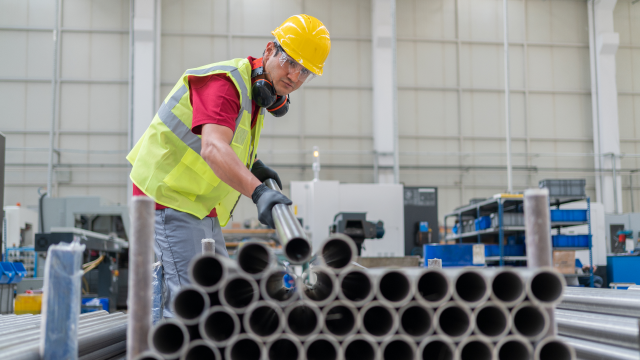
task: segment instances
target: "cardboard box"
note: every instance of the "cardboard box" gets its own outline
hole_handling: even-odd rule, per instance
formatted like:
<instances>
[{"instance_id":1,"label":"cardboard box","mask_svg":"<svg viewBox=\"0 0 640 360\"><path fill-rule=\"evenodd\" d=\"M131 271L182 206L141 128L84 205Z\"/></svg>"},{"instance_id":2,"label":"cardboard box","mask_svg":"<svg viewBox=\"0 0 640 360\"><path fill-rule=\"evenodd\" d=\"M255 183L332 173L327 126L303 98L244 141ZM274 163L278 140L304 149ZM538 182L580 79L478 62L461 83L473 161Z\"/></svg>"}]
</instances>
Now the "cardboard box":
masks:
<instances>
[{"instance_id":1,"label":"cardboard box","mask_svg":"<svg viewBox=\"0 0 640 360\"><path fill-rule=\"evenodd\" d=\"M555 269L564 274L575 274L575 251L553 251L553 264Z\"/></svg>"}]
</instances>

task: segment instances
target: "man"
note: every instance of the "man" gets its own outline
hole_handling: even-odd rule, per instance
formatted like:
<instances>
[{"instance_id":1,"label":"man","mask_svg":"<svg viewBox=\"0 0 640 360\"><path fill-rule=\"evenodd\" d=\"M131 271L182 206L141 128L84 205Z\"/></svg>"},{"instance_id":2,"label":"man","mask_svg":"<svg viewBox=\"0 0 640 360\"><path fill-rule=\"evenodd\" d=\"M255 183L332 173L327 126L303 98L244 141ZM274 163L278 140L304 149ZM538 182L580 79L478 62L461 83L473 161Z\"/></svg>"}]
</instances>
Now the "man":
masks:
<instances>
[{"instance_id":1,"label":"man","mask_svg":"<svg viewBox=\"0 0 640 360\"><path fill-rule=\"evenodd\" d=\"M149 127L127 157L132 166L131 176L134 196L148 195L156 201L155 239L154 251L164 267L165 288L168 294L164 303L164 317L172 317L171 299L183 285L188 284L188 266L191 259L201 252L201 239L215 238L216 253L228 257L220 226L226 226L241 194L251 198L257 207L259 221L274 229L271 210L275 204L292 204L288 198L261 183L271 177L282 187L278 174L257 159L256 154L266 108L274 116L283 116L289 108L289 94L314 77L322 75L323 67L330 50L330 37L326 27L316 18L303 14L291 17L272 32L276 40L268 43L261 58L234 59L187 70L164 101Z\"/></svg>"}]
</instances>

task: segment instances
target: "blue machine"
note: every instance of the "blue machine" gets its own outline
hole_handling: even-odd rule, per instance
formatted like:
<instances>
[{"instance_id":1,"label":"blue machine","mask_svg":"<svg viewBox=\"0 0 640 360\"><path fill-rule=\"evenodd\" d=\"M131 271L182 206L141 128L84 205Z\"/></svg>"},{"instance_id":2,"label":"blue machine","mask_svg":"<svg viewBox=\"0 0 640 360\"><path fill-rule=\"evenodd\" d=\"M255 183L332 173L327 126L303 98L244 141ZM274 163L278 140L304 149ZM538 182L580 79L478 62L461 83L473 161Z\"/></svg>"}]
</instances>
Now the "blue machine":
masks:
<instances>
[{"instance_id":1,"label":"blue machine","mask_svg":"<svg viewBox=\"0 0 640 360\"><path fill-rule=\"evenodd\" d=\"M450 245L428 244L423 246L423 251L424 259L430 259L437 258L442 260L442 267L467 266L485 266L484 259L482 259L482 263L474 263L474 246L478 246L480 244L454 244Z\"/></svg>"},{"instance_id":2,"label":"blue machine","mask_svg":"<svg viewBox=\"0 0 640 360\"><path fill-rule=\"evenodd\" d=\"M624 283L631 283L640 284L640 257L636 254L633 255L622 254L618 255L613 255L607 256L607 282Z\"/></svg>"}]
</instances>

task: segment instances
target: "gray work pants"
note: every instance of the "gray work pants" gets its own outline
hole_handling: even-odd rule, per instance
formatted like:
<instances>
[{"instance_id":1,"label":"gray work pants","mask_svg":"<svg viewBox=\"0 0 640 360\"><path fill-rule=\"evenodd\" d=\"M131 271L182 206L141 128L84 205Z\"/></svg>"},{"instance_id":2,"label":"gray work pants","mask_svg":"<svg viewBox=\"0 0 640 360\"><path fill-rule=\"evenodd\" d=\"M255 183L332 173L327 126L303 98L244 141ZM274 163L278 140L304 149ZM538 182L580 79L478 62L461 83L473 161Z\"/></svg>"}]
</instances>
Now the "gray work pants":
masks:
<instances>
[{"instance_id":1,"label":"gray work pants","mask_svg":"<svg viewBox=\"0 0 640 360\"><path fill-rule=\"evenodd\" d=\"M189 284L188 271L190 261L196 256L202 253L201 239L210 238L215 239L215 253L227 257L228 255L218 218L206 217L202 220L190 214L168 208L155 211L155 238L154 249L157 260L162 262L164 270L164 283L165 295L163 317L174 317L171 305L172 299L183 286Z\"/></svg>"}]
</instances>

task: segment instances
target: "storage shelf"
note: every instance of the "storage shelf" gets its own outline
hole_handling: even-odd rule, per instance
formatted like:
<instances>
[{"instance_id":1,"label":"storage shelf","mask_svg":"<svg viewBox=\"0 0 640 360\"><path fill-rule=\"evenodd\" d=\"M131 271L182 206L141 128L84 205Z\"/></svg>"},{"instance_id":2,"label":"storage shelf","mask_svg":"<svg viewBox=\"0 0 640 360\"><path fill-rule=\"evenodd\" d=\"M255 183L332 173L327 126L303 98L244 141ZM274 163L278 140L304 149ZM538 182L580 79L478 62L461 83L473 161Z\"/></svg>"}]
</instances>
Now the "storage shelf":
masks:
<instances>
[{"instance_id":1,"label":"storage shelf","mask_svg":"<svg viewBox=\"0 0 640 360\"><path fill-rule=\"evenodd\" d=\"M504 261L526 261L528 257L524 256L504 256L502 257ZM489 257L485 257L485 261L500 261L500 256L491 256Z\"/></svg>"},{"instance_id":2,"label":"storage shelf","mask_svg":"<svg viewBox=\"0 0 640 360\"><path fill-rule=\"evenodd\" d=\"M551 222L551 227L554 228L564 227L573 226L584 225L588 225L588 221L577 221L575 222Z\"/></svg>"},{"instance_id":3,"label":"storage shelf","mask_svg":"<svg viewBox=\"0 0 640 360\"><path fill-rule=\"evenodd\" d=\"M556 251L568 251L585 250L589 250L589 247L553 247L553 250Z\"/></svg>"},{"instance_id":4,"label":"storage shelf","mask_svg":"<svg viewBox=\"0 0 640 360\"><path fill-rule=\"evenodd\" d=\"M499 233L499 228L490 228L486 229L477 231L469 232L458 235L450 235L446 237L446 240L453 240L463 238L489 234L495 234ZM506 232L521 232L525 230L525 226L506 226L502 228Z\"/></svg>"}]
</instances>

